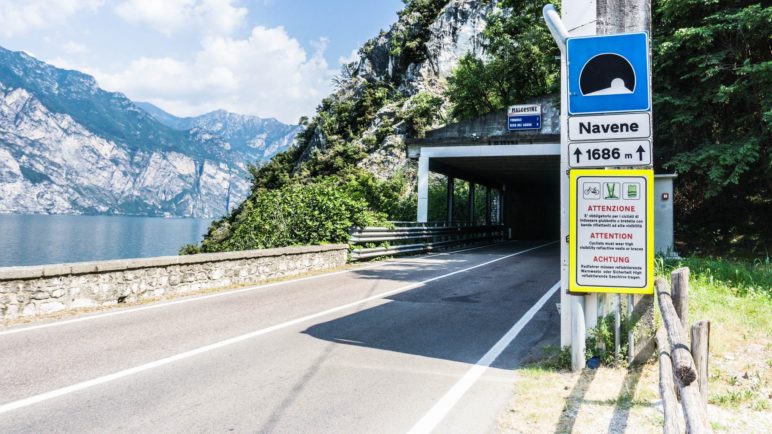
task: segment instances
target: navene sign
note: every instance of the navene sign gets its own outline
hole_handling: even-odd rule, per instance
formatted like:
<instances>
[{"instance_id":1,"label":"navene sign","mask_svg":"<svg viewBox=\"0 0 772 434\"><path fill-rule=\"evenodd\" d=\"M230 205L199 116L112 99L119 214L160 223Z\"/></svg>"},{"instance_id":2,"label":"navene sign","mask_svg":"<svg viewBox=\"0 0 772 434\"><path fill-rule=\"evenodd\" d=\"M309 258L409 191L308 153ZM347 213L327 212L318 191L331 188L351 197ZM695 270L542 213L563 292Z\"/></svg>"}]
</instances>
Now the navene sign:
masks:
<instances>
[{"instance_id":1,"label":"navene sign","mask_svg":"<svg viewBox=\"0 0 772 434\"><path fill-rule=\"evenodd\" d=\"M651 137L651 126L650 115L647 113L633 113L620 115L576 116L570 117L568 121L569 125L569 141L575 141L607 140L636 139L647 138Z\"/></svg>"},{"instance_id":2,"label":"navene sign","mask_svg":"<svg viewBox=\"0 0 772 434\"><path fill-rule=\"evenodd\" d=\"M635 33L603 36L569 38L567 42L568 70L568 111L569 167L574 168L648 166L653 163L652 149L650 73L648 50L649 42L647 33Z\"/></svg>"}]
</instances>

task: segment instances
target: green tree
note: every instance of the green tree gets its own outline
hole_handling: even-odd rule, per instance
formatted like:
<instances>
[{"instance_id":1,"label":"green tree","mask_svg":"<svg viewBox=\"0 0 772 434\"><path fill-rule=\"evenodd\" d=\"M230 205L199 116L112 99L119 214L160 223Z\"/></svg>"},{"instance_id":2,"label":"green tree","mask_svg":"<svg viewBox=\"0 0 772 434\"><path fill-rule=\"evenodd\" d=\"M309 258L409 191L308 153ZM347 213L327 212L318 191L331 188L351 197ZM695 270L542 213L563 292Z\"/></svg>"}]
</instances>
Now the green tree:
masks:
<instances>
[{"instance_id":1,"label":"green tree","mask_svg":"<svg viewBox=\"0 0 772 434\"><path fill-rule=\"evenodd\" d=\"M358 183L352 182L342 184L338 178L325 178L309 184L290 183L279 188L261 190L247 200L233 219L223 219L213 224L201 247L202 251L209 252L256 249L296 245L311 245L325 243L348 243L349 229L353 226L363 226L383 221L385 216L371 210ZM186 246L184 253L194 252L193 248Z\"/></svg>"},{"instance_id":2,"label":"green tree","mask_svg":"<svg viewBox=\"0 0 772 434\"><path fill-rule=\"evenodd\" d=\"M440 109L444 101L440 97L424 92L419 92L407 101L407 106L401 114L402 118L406 123L409 137L420 138L424 137L426 129L437 119Z\"/></svg>"},{"instance_id":3,"label":"green tree","mask_svg":"<svg viewBox=\"0 0 772 434\"><path fill-rule=\"evenodd\" d=\"M736 250L768 254L772 237L772 163L769 153L772 136L772 60L769 30L772 26L772 8L757 1L739 0L659 0L654 3L653 69L655 144L658 167L677 171L680 175L677 207L681 232L690 238L692 245L710 253L726 253Z\"/></svg>"},{"instance_id":4,"label":"green tree","mask_svg":"<svg viewBox=\"0 0 772 434\"><path fill-rule=\"evenodd\" d=\"M497 10L490 17L484 33L484 46L487 59L483 61L469 54L462 58L450 77L447 95L453 105L452 116L458 119L478 116L503 108L512 103L557 92L559 84L559 51L542 19L542 8L550 0L503 0L499 5L508 11Z\"/></svg>"},{"instance_id":5,"label":"green tree","mask_svg":"<svg viewBox=\"0 0 772 434\"><path fill-rule=\"evenodd\" d=\"M399 70L405 70L410 64L422 62L426 59L426 43L431 35L429 27L442 9L448 2L448 0L403 0L405 7L398 14L401 19L410 18L406 21L413 24L401 29L392 36L390 53L393 57L395 67ZM392 78L400 78L398 74Z\"/></svg>"}]
</instances>

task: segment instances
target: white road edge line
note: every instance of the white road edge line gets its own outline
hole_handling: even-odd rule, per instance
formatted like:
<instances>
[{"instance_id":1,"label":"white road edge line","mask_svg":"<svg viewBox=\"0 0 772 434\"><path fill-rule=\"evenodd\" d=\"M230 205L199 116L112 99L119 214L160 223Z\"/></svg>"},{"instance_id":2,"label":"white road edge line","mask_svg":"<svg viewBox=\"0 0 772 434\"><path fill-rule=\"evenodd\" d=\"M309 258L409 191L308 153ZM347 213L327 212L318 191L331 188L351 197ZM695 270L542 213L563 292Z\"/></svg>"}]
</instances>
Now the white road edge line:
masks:
<instances>
[{"instance_id":1,"label":"white road edge line","mask_svg":"<svg viewBox=\"0 0 772 434\"><path fill-rule=\"evenodd\" d=\"M55 398L103 384L198 355L235 344L246 340L282 329L310 320L334 313L372 301L383 298L424 285L428 283L478 268L556 243L550 242L510 254L479 264L395 289L309 315L244 334L158 360L103 376L8 403L0 405L0 414L2 414Z\"/></svg>"},{"instance_id":2,"label":"white road edge line","mask_svg":"<svg viewBox=\"0 0 772 434\"><path fill-rule=\"evenodd\" d=\"M463 396L475 383L485 371L501 354L560 287L560 280L554 285L509 329L483 357L478 360L474 366L465 373L462 377L410 430L407 434L430 434L446 416Z\"/></svg>"},{"instance_id":3,"label":"white road edge line","mask_svg":"<svg viewBox=\"0 0 772 434\"><path fill-rule=\"evenodd\" d=\"M3 331L0 331L1 336L65 325L133 313L204 300L226 296L262 289L331 276L380 267L386 265L390 265L404 263L401 261L393 261L387 260L368 266L360 267L334 272L266 284L255 285L233 290L229 290L212 294L171 301L159 302L145 306L132 308L128 308L105 313L86 316L62 321L58 321L26 327L21 327ZM414 259L420 259L443 255L448 255L492 246L491 244L487 245L453 251L439 253L417 257Z\"/></svg>"}]
</instances>

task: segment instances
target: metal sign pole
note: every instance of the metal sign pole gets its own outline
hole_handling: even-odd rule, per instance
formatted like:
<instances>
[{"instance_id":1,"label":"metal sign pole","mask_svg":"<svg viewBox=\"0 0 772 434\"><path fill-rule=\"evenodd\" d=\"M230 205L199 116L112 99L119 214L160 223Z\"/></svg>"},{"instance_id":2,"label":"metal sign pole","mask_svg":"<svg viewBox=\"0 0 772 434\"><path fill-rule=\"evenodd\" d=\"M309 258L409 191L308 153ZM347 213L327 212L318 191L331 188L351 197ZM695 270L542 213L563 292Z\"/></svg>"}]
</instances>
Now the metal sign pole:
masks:
<instances>
[{"instance_id":1,"label":"metal sign pole","mask_svg":"<svg viewBox=\"0 0 772 434\"><path fill-rule=\"evenodd\" d=\"M562 19L552 5L546 5L543 10L543 16L552 35L561 50L561 148L560 165L561 225L561 347L571 345L572 369L576 371L584 368L586 363L585 354L585 296L568 295L568 274L569 194L568 116L567 72L566 53L566 39L570 36L595 35L596 7L595 0L574 0L562 2ZM591 302L596 302L594 297Z\"/></svg>"},{"instance_id":2,"label":"metal sign pole","mask_svg":"<svg viewBox=\"0 0 772 434\"><path fill-rule=\"evenodd\" d=\"M561 129L560 182L561 220L560 241L561 251L561 297L560 302L561 328L561 347L571 346L572 369L576 370L584 367L584 347L582 343L585 337L572 332L578 328L583 329L574 323L573 319L578 317L583 320L582 306L576 303L578 297L572 297L567 293L568 283L568 249L565 241L568 234L568 181L567 177L568 165L568 156L566 148L567 140L567 118L566 57L566 40L569 34L553 5L549 4L543 8L543 16L550 31L561 52L561 111L560 115Z\"/></svg>"}]
</instances>

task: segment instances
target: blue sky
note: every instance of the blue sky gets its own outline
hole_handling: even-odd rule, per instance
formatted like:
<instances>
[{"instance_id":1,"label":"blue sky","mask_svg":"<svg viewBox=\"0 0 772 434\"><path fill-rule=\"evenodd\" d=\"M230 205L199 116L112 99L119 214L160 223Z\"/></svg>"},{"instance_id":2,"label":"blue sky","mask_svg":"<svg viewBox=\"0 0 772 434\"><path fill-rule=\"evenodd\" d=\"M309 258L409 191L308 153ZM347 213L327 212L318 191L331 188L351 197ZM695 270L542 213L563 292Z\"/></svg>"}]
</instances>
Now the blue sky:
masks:
<instances>
[{"instance_id":1,"label":"blue sky","mask_svg":"<svg viewBox=\"0 0 772 434\"><path fill-rule=\"evenodd\" d=\"M40 59L61 67L81 70L95 76L103 88L124 93L134 100L149 101L176 115L194 115L221 108L240 113L276 118L292 124L302 115L311 115L319 101L331 91L331 76L338 73L341 59L348 59L361 44L395 21L397 12L403 5L401 0L41 0L1 0L0 5L0 45L11 50L25 51Z\"/></svg>"}]
</instances>

